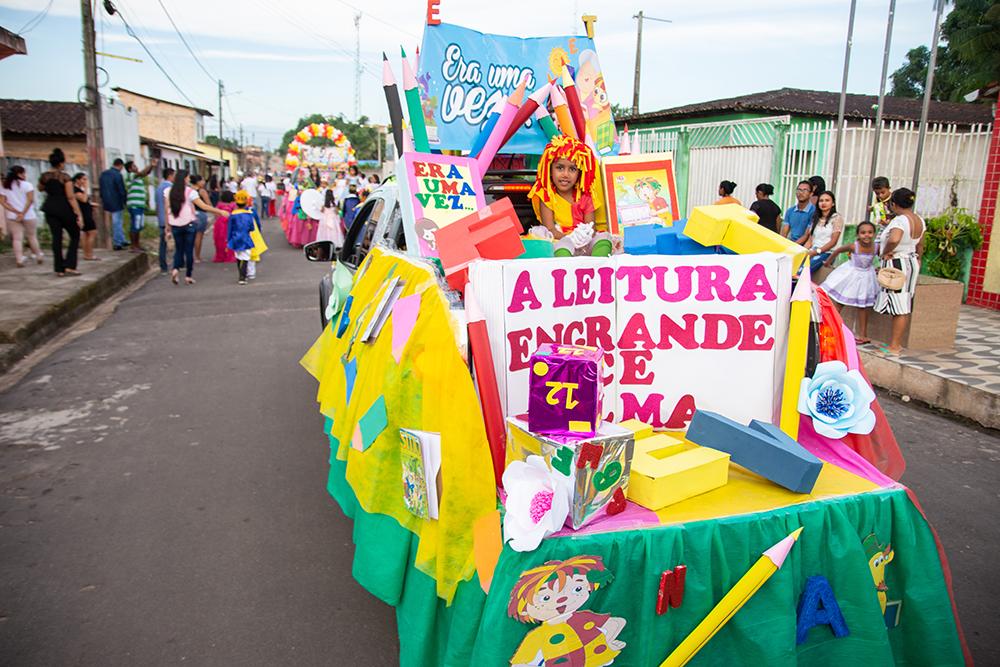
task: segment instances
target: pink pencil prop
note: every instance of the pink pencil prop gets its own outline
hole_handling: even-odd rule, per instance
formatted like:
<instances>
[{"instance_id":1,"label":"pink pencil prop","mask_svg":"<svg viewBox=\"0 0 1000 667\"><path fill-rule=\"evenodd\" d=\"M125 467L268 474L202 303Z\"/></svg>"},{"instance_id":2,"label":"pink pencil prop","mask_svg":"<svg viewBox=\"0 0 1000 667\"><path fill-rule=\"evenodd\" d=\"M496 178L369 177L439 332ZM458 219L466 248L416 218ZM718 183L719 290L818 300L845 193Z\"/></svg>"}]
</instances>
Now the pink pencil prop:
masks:
<instances>
[{"instance_id":1,"label":"pink pencil prop","mask_svg":"<svg viewBox=\"0 0 1000 667\"><path fill-rule=\"evenodd\" d=\"M533 92L519 109L504 137L500 145L501 149L510 139L517 132L539 107L543 106L548 97L552 85L547 82L544 86Z\"/></svg>"},{"instance_id":2,"label":"pink pencil prop","mask_svg":"<svg viewBox=\"0 0 1000 667\"><path fill-rule=\"evenodd\" d=\"M501 146L501 141L509 128L523 100L526 87L526 79L522 79L518 86L508 99L506 104L489 138L477 158L477 162L481 173L485 173L492 161Z\"/></svg>"},{"instance_id":3,"label":"pink pencil prop","mask_svg":"<svg viewBox=\"0 0 1000 667\"><path fill-rule=\"evenodd\" d=\"M619 155L631 155L631 144L629 138L627 123L620 136L619 143L620 144L619 151Z\"/></svg>"}]
</instances>

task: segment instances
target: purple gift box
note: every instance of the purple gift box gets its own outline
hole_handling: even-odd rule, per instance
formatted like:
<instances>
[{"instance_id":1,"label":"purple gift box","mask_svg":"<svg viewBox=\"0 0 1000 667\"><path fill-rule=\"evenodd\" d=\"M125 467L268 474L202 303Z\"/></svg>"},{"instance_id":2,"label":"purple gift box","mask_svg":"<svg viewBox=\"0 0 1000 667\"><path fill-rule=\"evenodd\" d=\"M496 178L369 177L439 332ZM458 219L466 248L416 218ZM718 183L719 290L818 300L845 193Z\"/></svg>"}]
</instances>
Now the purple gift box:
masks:
<instances>
[{"instance_id":1,"label":"purple gift box","mask_svg":"<svg viewBox=\"0 0 1000 667\"><path fill-rule=\"evenodd\" d=\"M599 427L602 413L604 352L598 347L548 344L542 344L531 357L528 408L528 428L535 433L551 433L593 437Z\"/></svg>"}]
</instances>

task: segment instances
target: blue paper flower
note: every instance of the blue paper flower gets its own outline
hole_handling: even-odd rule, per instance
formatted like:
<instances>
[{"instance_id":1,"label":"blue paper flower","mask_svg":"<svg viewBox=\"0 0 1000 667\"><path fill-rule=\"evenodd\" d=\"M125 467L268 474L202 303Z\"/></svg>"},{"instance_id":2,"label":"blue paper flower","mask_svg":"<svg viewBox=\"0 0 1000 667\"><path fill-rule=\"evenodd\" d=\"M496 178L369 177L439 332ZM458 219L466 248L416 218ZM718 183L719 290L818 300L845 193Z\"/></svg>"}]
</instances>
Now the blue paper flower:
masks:
<instances>
[{"instance_id":1,"label":"blue paper flower","mask_svg":"<svg viewBox=\"0 0 1000 667\"><path fill-rule=\"evenodd\" d=\"M875 425L875 416L870 406L876 395L858 370L848 371L846 365L840 361L830 361L817 365L813 378L803 378L797 407L799 412L812 417L814 430L820 435L839 440L849 433L870 434Z\"/></svg>"}]
</instances>

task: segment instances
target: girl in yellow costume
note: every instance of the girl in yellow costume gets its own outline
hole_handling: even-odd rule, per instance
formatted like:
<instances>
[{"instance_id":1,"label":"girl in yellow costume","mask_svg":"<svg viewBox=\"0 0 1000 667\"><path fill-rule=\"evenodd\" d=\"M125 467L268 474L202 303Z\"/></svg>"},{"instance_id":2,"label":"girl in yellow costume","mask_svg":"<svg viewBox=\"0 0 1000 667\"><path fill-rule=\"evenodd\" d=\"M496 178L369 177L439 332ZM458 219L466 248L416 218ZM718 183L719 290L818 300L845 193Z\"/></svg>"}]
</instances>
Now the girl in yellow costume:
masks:
<instances>
[{"instance_id":1,"label":"girl in yellow costume","mask_svg":"<svg viewBox=\"0 0 1000 667\"><path fill-rule=\"evenodd\" d=\"M597 162L593 152L587 145L571 137L556 135L547 145L539 162L536 180L529 193L536 216L542 225L531 228L530 233L536 237L554 239L554 256L588 255L609 256L613 250L609 235L605 230L595 231L595 212L604 205L597 179Z\"/></svg>"},{"instance_id":2,"label":"girl in yellow costume","mask_svg":"<svg viewBox=\"0 0 1000 667\"><path fill-rule=\"evenodd\" d=\"M558 665L562 667L601 667L612 664L626 644L618 638L626 623L625 619L579 609L587 602L591 592L611 579L600 556L580 555L561 561L548 561L544 565L525 571L512 590L508 611L508 615L522 622L542 624L527 634L511 659L511 665Z\"/></svg>"}]
</instances>

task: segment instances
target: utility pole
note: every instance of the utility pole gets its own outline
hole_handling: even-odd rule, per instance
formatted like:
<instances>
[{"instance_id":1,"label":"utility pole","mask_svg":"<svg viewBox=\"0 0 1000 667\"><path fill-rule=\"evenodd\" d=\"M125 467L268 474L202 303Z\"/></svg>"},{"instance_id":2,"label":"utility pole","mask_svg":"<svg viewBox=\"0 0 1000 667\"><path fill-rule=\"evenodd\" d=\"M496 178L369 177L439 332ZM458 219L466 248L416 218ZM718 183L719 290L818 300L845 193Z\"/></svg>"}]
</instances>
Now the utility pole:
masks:
<instances>
[{"instance_id":1,"label":"utility pole","mask_svg":"<svg viewBox=\"0 0 1000 667\"><path fill-rule=\"evenodd\" d=\"M241 171L245 171L246 160L245 159L245 151L244 136L243 125L244 124L240 123L239 128L239 138L240 154L239 165Z\"/></svg>"},{"instance_id":2,"label":"utility pole","mask_svg":"<svg viewBox=\"0 0 1000 667\"><path fill-rule=\"evenodd\" d=\"M104 146L101 110L101 100L97 82L96 55L96 41L93 15L91 9L91 0L81 0L81 10L86 99L84 107L85 111L86 140L92 197L95 202L100 203L99 176L104 166ZM109 247L108 231L105 224L99 224L98 229L98 245L105 248Z\"/></svg>"},{"instance_id":3,"label":"utility pole","mask_svg":"<svg viewBox=\"0 0 1000 667\"><path fill-rule=\"evenodd\" d=\"M888 73L889 59L894 17L895 4L896 0L890 0L885 42L881 78L874 130L873 149L869 178L869 185L876 176L881 131L886 83ZM871 220L870 210L866 215L866 222Z\"/></svg>"},{"instance_id":4,"label":"utility pole","mask_svg":"<svg viewBox=\"0 0 1000 667\"><path fill-rule=\"evenodd\" d=\"M639 101L641 70L642 28L644 20L656 21L666 23L673 23L669 20L645 16L641 9L633 18L638 20L636 51L633 95L632 114L636 116L639 112Z\"/></svg>"},{"instance_id":5,"label":"utility pole","mask_svg":"<svg viewBox=\"0 0 1000 667\"><path fill-rule=\"evenodd\" d=\"M223 132L223 115L222 110L224 87L221 78L218 82L218 111L219 115L218 119L219 129L218 136L220 161L219 176L220 184L224 177L224 167L226 163L224 156L223 143L224 145Z\"/></svg>"},{"instance_id":6,"label":"utility pole","mask_svg":"<svg viewBox=\"0 0 1000 667\"><path fill-rule=\"evenodd\" d=\"M355 120L359 119L361 115L361 79L362 67L360 53L360 22L362 15L359 11L354 18L354 22L356 34L355 65L355 98L354 102Z\"/></svg>"},{"instance_id":7,"label":"utility pole","mask_svg":"<svg viewBox=\"0 0 1000 667\"><path fill-rule=\"evenodd\" d=\"M912 190L917 193L922 157L922 153L925 139L929 106L931 99L938 48L940 37L940 26L945 0L936 0L936 15L924 92L914 170L912 184Z\"/></svg>"},{"instance_id":8,"label":"utility pole","mask_svg":"<svg viewBox=\"0 0 1000 667\"><path fill-rule=\"evenodd\" d=\"M848 78L856 10L857 0L851 1L842 83L839 105L833 169L830 189L835 192L837 187L844 130L844 120Z\"/></svg>"}]
</instances>

